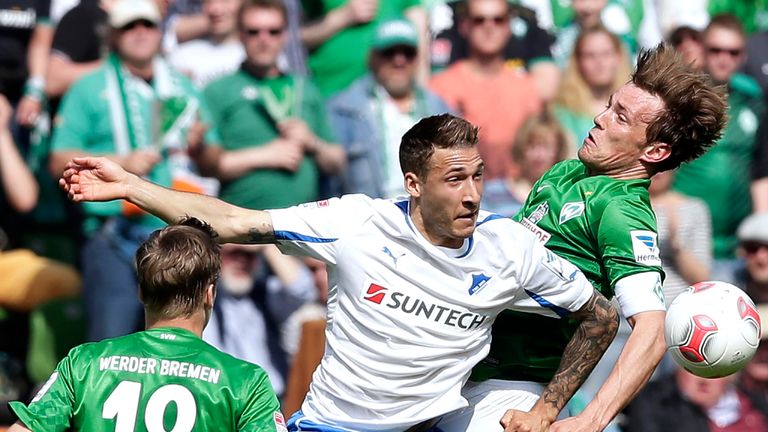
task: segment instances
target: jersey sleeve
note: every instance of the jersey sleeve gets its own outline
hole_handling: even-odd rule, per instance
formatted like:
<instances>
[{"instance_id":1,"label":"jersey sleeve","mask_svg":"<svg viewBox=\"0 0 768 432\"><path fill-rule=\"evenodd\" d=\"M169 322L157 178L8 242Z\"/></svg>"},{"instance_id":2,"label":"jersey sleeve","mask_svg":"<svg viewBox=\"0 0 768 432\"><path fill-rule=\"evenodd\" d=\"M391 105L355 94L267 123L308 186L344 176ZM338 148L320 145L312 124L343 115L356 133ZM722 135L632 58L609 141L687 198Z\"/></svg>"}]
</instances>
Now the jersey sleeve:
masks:
<instances>
[{"instance_id":1,"label":"jersey sleeve","mask_svg":"<svg viewBox=\"0 0 768 432\"><path fill-rule=\"evenodd\" d=\"M335 264L339 239L346 235L350 235L373 214L373 200L363 195L348 195L343 197L329 199L278 210L268 210L271 216L276 240L276 244L281 251L287 254L312 257L331 264Z\"/></svg>"},{"instance_id":2,"label":"jersey sleeve","mask_svg":"<svg viewBox=\"0 0 768 432\"><path fill-rule=\"evenodd\" d=\"M56 369L27 406L20 402L10 402L9 406L19 420L29 429L36 432L56 432L69 430L74 411L75 400L72 376L71 355L64 358L58 365Z\"/></svg>"},{"instance_id":3,"label":"jersey sleeve","mask_svg":"<svg viewBox=\"0 0 768 432\"><path fill-rule=\"evenodd\" d=\"M568 261L559 257L540 243L533 234L523 227L516 224L516 229L519 233L515 242L511 242L517 251L514 262L514 271L520 287L516 292L508 309L554 317L565 317L578 310L594 295L594 289L581 271Z\"/></svg>"},{"instance_id":4,"label":"jersey sleeve","mask_svg":"<svg viewBox=\"0 0 768 432\"><path fill-rule=\"evenodd\" d=\"M263 370L259 369L252 374L254 377L249 385L245 390L243 411L237 422L237 432L287 432L283 415L281 414L280 407L277 397L267 376Z\"/></svg>"},{"instance_id":5,"label":"jersey sleeve","mask_svg":"<svg viewBox=\"0 0 768 432\"><path fill-rule=\"evenodd\" d=\"M615 286L618 280L633 274L652 271L662 273L657 234L656 220L649 203L636 199L614 200L608 203L602 215L597 233L598 249L602 254L601 259L604 264L611 287Z\"/></svg>"},{"instance_id":6,"label":"jersey sleeve","mask_svg":"<svg viewBox=\"0 0 768 432\"><path fill-rule=\"evenodd\" d=\"M598 248L603 254L602 258L610 283L618 299L623 315L629 317L641 312L665 309L662 285L664 274L661 268L661 264L655 216L650 207L636 200L622 200L609 203L603 214L598 232Z\"/></svg>"}]
</instances>

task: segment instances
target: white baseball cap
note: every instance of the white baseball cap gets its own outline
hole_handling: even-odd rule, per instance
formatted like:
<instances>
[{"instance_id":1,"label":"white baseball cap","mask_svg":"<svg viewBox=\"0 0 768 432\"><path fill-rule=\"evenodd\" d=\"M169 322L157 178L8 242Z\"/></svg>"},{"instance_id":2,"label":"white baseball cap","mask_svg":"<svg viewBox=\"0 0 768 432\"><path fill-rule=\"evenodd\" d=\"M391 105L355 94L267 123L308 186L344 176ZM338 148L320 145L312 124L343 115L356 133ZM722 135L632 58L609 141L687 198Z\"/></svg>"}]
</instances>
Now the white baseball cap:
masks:
<instances>
[{"instance_id":1,"label":"white baseball cap","mask_svg":"<svg viewBox=\"0 0 768 432\"><path fill-rule=\"evenodd\" d=\"M756 242L768 244L768 212L761 212L759 213L753 213L743 220L737 231L737 236L740 242Z\"/></svg>"},{"instance_id":2,"label":"white baseball cap","mask_svg":"<svg viewBox=\"0 0 768 432\"><path fill-rule=\"evenodd\" d=\"M143 19L151 22L155 24L159 24L162 18L159 10L156 4L151 0L118 0L111 8L109 14L109 23L112 28L120 28L132 22Z\"/></svg>"}]
</instances>

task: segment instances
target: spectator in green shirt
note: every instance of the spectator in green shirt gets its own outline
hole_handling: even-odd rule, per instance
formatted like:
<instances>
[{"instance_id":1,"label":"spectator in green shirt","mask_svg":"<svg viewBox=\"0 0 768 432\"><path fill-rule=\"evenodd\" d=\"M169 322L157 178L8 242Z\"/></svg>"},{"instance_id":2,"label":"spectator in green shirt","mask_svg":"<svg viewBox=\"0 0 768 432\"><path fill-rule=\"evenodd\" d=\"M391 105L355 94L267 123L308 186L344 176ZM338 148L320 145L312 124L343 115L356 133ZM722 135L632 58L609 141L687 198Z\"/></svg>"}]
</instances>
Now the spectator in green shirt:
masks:
<instances>
[{"instance_id":1,"label":"spectator in green shirt","mask_svg":"<svg viewBox=\"0 0 768 432\"><path fill-rule=\"evenodd\" d=\"M276 63L286 41L286 8L280 0L250 0L246 2L238 17L240 37L246 51L246 60L239 70L212 83L203 91L213 113L215 123L221 134L224 151L218 165L219 178L221 182L220 198L236 205L252 209L280 208L318 199L320 176L339 174L347 162L343 148L332 143L334 139L325 114L324 103L315 86L306 78L282 73Z\"/></svg>"},{"instance_id":2,"label":"spectator in green shirt","mask_svg":"<svg viewBox=\"0 0 768 432\"><path fill-rule=\"evenodd\" d=\"M202 144L218 142L215 130L210 127L206 133L199 120L210 124L209 115L200 95L188 79L170 68L159 54L161 37L159 26L161 14L152 0L118 0L110 11L109 18L111 53L99 68L76 81L64 97L56 119L51 146L50 168L54 178L60 177L67 159L84 155L107 155L132 173L154 180L167 187L172 185L172 167L190 163L187 152L194 155L202 171L211 171L215 165L217 150ZM81 254L88 332L87 337L93 341L123 335L139 329L142 319L142 308L135 295L136 277L132 257L139 244L155 229L163 225L162 221L121 202L83 205L85 242Z\"/></svg>"}]
</instances>

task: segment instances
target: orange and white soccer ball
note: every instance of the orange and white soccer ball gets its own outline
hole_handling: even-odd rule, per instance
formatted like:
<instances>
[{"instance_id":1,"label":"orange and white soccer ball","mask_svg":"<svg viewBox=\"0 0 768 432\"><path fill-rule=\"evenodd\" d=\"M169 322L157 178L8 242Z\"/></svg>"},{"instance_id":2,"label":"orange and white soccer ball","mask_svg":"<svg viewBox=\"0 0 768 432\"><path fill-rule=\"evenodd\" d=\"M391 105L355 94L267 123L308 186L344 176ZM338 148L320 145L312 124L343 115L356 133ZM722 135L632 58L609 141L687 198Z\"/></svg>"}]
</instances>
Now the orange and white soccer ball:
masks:
<instances>
[{"instance_id":1,"label":"orange and white soccer ball","mask_svg":"<svg viewBox=\"0 0 768 432\"><path fill-rule=\"evenodd\" d=\"M753 302L741 289L728 283L717 281L708 281L695 284L675 298L667 311L665 323L665 338L668 351L679 366L698 376L708 378L722 377L735 373L744 367L756 352L761 336L761 328L760 317Z\"/></svg>"}]
</instances>

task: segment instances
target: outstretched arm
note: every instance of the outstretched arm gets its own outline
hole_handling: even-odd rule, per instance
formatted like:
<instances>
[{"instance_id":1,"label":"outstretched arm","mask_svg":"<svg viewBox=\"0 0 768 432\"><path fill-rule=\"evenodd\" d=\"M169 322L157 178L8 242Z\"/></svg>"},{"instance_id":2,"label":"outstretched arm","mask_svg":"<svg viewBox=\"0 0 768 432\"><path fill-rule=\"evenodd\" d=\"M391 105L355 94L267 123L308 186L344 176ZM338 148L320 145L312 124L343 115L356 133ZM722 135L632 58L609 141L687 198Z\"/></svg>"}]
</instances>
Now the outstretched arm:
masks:
<instances>
[{"instance_id":1,"label":"outstretched arm","mask_svg":"<svg viewBox=\"0 0 768 432\"><path fill-rule=\"evenodd\" d=\"M530 412L511 410L507 411L501 421L506 431L546 431L558 415L567 402L586 379L614 338L619 326L618 312L604 296L595 290L593 295L585 305L571 316L582 321L565 349L558 370Z\"/></svg>"},{"instance_id":2,"label":"outstretched arm","mask_svg":"<svg viewBox=\"0 0 768 432\"><path fill-rule=\"evenodd\" d=\"M632 400L648 380L664 354L665 346L663 334L665 311L648 311L634 315L628 319L633 329L623 349L615 366L595 397L580 415L556 422L549 430L554 432L563 432L602 431L627 403Z\"/></svg>"},{"instance_id":3,"label":"outstretched arm","mask_svg":"<svg viewBox=\"0 0 768 432\"><path fill-rule=\"evenodd\" d=\"M221 242L248 243L268 243L274 241L274 232L270 216L267 212L244 209L209 196L171 190L147 181L126 171L116 163L104 157L83 157L73 159L67 163L59 183L73 201L107 201L119 199L125 199L170 223L178 221L182 216L194 216L209 223L218 233Z\"/></svg>"}]
</instances>

